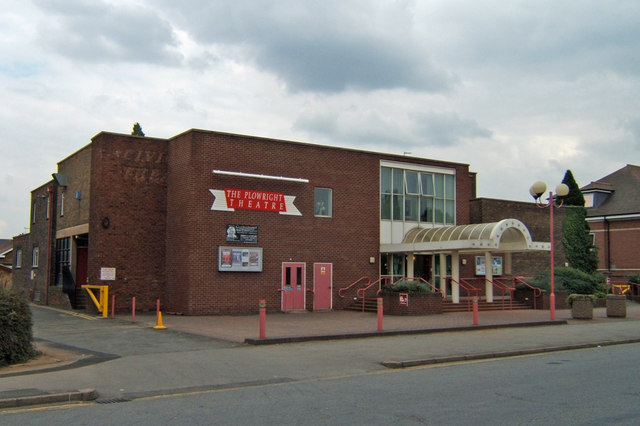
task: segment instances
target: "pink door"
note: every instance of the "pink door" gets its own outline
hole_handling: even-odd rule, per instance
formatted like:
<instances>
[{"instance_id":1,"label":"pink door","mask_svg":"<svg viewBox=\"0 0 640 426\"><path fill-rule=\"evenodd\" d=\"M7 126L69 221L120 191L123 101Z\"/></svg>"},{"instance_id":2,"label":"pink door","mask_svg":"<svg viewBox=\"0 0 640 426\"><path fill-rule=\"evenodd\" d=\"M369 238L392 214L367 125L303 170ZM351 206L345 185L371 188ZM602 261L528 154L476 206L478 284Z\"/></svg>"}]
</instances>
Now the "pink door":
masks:
<instances>
[{"instance_id":1,"label":"pink door","mask_svg":"<svg viewBox=\"0 0 640 426\"><path fill-rule=\"evenodd\" d=\"M282 285L281 289L282 295L282 311L305 310L305 295L306 287L305 283L306 269L306 263L282 263Z\"/></svg>"},{"instance_id":2,"label":"pink door","mask_svg":"<svg viewBox=\"0 0 640 426\"><path fill-rule=\"evenodd\" d=\"M330 310L332 307L332 264L328 263L314 263L314 310Z\"/></svg>"}]
</instances>

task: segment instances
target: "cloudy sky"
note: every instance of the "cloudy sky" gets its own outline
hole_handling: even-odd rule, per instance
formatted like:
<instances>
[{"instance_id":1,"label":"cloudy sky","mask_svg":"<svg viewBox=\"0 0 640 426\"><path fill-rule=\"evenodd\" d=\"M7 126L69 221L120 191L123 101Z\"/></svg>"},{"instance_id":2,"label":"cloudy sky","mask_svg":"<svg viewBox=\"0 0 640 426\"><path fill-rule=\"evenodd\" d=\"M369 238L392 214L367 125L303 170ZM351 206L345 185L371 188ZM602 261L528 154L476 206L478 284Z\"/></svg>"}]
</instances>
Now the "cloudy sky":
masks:
<instances>
[{"instance_id":1,"label":"cloudy sky","mask_svg":"<svg viewBox=\"0 0 640 426\"><path fill-rule=\"evenodd\" d=\"M529 184L539 179L555 186L569 168L582 186L628 164L640 164L640 3L636 0L524 0L520 1L388 0L3 0L0 16L2 35L0 43L0 239L23 233L28 225L30 191L48 181L58 162L85 145L100 131L130 133L134 122L140 122L147 136L170 137L191 128L198 128L386 152L468 163L478 175L478 196L527 201Z\"/></svg>"}]
</instances>

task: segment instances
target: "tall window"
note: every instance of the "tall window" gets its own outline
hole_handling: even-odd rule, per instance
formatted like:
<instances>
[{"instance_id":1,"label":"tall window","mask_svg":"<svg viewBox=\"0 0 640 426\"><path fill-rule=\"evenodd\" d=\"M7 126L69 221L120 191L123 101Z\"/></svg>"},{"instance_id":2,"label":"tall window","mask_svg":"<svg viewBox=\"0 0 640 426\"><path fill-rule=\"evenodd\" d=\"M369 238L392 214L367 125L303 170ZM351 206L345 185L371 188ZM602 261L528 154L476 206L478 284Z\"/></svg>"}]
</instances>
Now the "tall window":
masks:
<instances>
[{"instance_id":1,"label":"tall window","mask_svg":"<svg viewBox=\"0 0 640 426\"><path fill-rule=\"evenodd\" d=\"M56 285L62 285L66 271L68 274L68 270L70 265L70 236L65 238L57 239L56 242Z\"/></svg>"},{"instance_id":2,"label":"tall window","mask_svg":"<svg viewBox=\"0 0 640 426\"><path fill-rule=\"evenodd\" d=\"M35 224L36 222L36 202L34 201L32 205L32 223Z\"/></svg>"},{"instance_id":3,"label":"tall window","mask_svg":"<svg viewBox=\"0 0 640 426\"><path fill-rule=\"evenodd\" d=\"M39 247L33 247L32 254L32 266L33 268L37 268L39 265Z\"/></svg>"},{"instance_id":4,"label":"tall window","mask_svg":"<svg viewBox=\"0 0 640 426\"><path fill-rule=\"evenodd\" d=\"M455 175L387 167L381 167L381 180L380 184L381 198L381 220L408 221L438 224L455 224Z\"/></svg>"},{"instance_id":5,"label":"tall window","mask_svg":"<svg viewBox=\"0 0 640 426\"><path fill-rule=\"evenodd\" d=\"M17 249L16 253L15 262L16 269L21 268L22 266L22 249Z\"/></svg>"},{"instance_id":6,"label":"tall window","mask_svg":"<svg viewBox=\"0 0 640 426\"><path fill-rule=\"evenodd\" d=\"M315 216L330 217L332 216L332 189L324 188L315 188L314 213Z\"/></svg>"},{"instance_id":7,"label":"tall window","mask_svg":"<svg viewBox=\"0 0 640 426\"><path fill-rule=\"evenodd\" d=\"M60 197L60 216L64 216L64 206L65 196L65 192L61 192Z\"/></svg>"}]
</instances>

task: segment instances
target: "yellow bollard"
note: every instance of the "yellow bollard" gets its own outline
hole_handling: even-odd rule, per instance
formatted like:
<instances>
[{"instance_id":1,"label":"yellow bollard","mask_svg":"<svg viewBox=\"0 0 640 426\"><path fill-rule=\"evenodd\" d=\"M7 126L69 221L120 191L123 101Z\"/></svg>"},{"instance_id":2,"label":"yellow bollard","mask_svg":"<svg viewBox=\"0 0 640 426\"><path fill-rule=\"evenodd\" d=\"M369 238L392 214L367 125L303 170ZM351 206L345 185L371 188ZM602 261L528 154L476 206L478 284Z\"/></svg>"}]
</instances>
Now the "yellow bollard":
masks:
<instances>
[{"instance_id":1,"label":"yellow bollard","mask_svg":"<svg viewBox=\"0 0 640 426\"><path fill-rule=\"evenodd\" d=\"M167 327L163 325L162 318L162 313L159 311L157 315L157 323L154 329L157 329L162 330L167 329Z\"/></svg>"}]
</instances>

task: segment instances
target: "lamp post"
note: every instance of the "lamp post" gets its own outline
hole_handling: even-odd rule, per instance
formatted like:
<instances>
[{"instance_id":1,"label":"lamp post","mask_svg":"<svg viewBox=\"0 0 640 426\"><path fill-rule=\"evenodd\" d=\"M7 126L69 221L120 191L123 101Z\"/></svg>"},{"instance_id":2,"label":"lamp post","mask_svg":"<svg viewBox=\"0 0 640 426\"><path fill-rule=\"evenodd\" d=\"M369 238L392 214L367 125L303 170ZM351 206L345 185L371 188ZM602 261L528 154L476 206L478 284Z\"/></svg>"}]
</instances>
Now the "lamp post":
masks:
<instances>
[{"instance_id":1,"label":"lamp post","mask_svg":"<svg viewBox=\"0 0 640 426\"><path fill-rule=\"evenodd\" d=\"M529 191L535 200L536 204L539 208L549 208L550 214L550 318L553 322L555 319L555 303L554 280L554 228L553 209L562 206L562 198L569 194L569 187L565 184L559 184L556 188L556 195L559 199L559 204L556 203L553 192L549 191L549 197L546 204L542 199L543 194L545 193L547 188L545 182L537 181L531 186Z\"/></svg>"}]
</instances>

